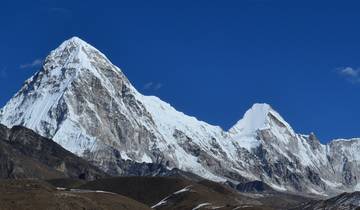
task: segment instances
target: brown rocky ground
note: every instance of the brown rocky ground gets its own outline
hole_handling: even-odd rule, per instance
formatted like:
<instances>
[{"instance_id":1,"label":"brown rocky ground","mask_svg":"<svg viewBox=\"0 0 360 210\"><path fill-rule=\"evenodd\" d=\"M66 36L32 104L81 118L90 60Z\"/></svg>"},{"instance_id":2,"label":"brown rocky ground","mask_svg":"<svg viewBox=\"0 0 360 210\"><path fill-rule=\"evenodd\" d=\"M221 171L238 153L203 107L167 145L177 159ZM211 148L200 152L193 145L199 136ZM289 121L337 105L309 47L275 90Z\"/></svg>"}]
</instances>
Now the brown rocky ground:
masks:
<instances>
[{"instance_id":1,"label":"brown rocky ground","mask_svg":"<svg viewBox=\"0 0 360 210\"><path fill-rule=\"evenodd\" d=\"M192 181L179 178L169 177L114 177L87 182L74 180L62 179L48 181L52 184L61 187L104 191L113 192L131 198L150 207L163 210L190 210L201 204L205 205L198 209L207 209L216 208L224 210L243 209L260 209L268 210L287 209L295 206L302 202L309 200L303 197L279 193L278 192L266 194L256 193L240 193L225 185L206 180L196 181Z\"/></svg>"},{"instance_id":2,"label":"brown rocky ground","mask_svg":"<svg viewBox=\"0 0 360 210\"><path fill-rule=\"evenodd\" d=\"M44 181L34 180L0 180L0 210L149 210L150 208L132 199L117 194L101 192L75 192L59 190Z\"/></svg>"}]
</instances>

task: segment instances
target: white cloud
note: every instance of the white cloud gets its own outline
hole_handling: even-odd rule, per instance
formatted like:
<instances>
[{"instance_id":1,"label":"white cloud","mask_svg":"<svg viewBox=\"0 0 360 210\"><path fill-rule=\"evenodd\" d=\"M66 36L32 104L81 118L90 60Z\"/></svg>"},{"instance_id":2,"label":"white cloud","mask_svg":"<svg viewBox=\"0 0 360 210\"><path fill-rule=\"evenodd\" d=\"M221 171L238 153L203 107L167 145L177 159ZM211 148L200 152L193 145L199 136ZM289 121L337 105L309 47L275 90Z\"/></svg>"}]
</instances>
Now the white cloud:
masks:
<instances>
[{"instance_id":1,"label":"white cloud","mask_svg":"<svg viewBox=\"0 0 360 210\"><path fill-rule=\"evenodd\" d=\"M338 70L339 74L346 78L349 81L353 83L360 83L360 69L356 69L352 67L346 67L344 68L339 68Z\"/></svg>"},{"instance_id":2,"label":"white cloud","mask_svg":"<svg viewBox=\"0 0 360 210\"><path fill-rule=\"evenodd\" d=\"M347 67L342 69L341 70L341 74L352 77L358 77L359 75L359 70L356 70L351 67Z\"/></svg>"},{"instance_id":3,"label":"white cloud","mask_svg":"<svg viewBox=\"0 0 360 210\"><path fill-rule=\"evenodd\" d=\"M42 63L42 59L36 59L30 63L22 64L19 66L21 69L30 68L36 67L41 65Z\"/></svg>"},{"instance_id":4,"label":"white cloud","mask_svg":"<svg viewBox=\"0 0 360 210\"><path fill-rule=\"evenodd\" d=\"M149 82L145 84L144 83L143 89L148 90L155 90L155 91L160 89L164 86L163 85L162 83Z\"/></svg>"},{"instance_id":5,"label":"white cloud","mask_svg":"<svg viewBox=\"0 0 360 210\"><path fill-rule=\"evenodd\" d=\"M149 82L145 84L143 88L146 90L151 88L153 86L153 82Z\"/></svg>"},{"instance_id":6,"label":"white cloud","mask_svg":"<svg viewBox=\"0 0 360 210\"><path fill-rule=\"evenodd\" d=\"M158 90L162 88L163 84L161 83L157 83L153 88L154 90Z\"/></svg>"}]
</instances>

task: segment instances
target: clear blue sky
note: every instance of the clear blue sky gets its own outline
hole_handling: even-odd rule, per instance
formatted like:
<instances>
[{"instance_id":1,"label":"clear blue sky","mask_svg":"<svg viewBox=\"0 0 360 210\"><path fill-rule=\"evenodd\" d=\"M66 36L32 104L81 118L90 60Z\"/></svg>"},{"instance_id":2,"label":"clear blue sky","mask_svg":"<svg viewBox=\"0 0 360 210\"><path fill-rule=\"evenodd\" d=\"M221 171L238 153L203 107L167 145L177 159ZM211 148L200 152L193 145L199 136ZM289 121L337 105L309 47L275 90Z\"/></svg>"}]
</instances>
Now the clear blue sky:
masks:
<instances>
[{"instance_id":1,"label":"clear blue sky","mask_svg":"<svg viewBox=\"0 0 360 210\"><path fill-rule=\"evenodd\" d=\"M64 40L74 36L78 36L104 52L113 62L121 68L139 91L145 94L156 95L170 103L179 110L203 120L227 129L240 119L246 110L255 102L265 102L271 104L299 133L308 133L314 131L323 142L333 138L360 136L360 94L360 58L360 5L354 1L283 1L261 0L223 1L217 0L147 1L86 1L66 0L20 1L0 1L0 106L4 105L9 98L19 89L24 81L38 70L40 61Z\"/></svg>"}]
</instances>

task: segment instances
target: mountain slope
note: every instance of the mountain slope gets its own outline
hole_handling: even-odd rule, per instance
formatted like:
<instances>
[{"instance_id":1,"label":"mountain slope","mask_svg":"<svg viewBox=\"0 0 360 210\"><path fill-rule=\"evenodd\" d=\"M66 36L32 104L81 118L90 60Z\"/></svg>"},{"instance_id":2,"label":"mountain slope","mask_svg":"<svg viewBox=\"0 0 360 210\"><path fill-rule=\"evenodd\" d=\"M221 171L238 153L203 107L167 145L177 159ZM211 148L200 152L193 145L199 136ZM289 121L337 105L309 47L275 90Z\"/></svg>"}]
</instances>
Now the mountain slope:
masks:
<instances>
[{"instance_id":1,"label":"mountain slope","mask_svg":"<svg viewBox=\"0 0 360 210\"><path fill-rule=\"evenodd\" d=\"M152 209L145 205L127 197L112 193L93 191L83 192L59 190L43 181L37 180L31 180L0 180L0 210L28 210L32 209L41 210L63 210L67 209L76 210L148 210Z\"/></svg>"},{"instance_id":2,"label":"mountain slope","mask_svg":"<svg viewBox=\"0 0 360 210\"><path fill-rule=\"evenodd\" d=\"M194 173L208 179L221 182L230 181L236 184L250 180L260 180L277 190L299 192L325 195L347 190L351 191L357 189L359 170L359 159L356 155L360 145L360 141L335 141L327 145L322 145L313 134L309 135L297 135L289 124L274 110L268 104L255 104L234 127L227 132L217 126L213 126L177 111L170 105L153 96L144 96L134 88L120 69L115 66L99 51L79 38L75 37L64 42L47 57L41 69L25 83L18 93L0 110L0 122L8 126L21 125L31 128L40 134L53 139L68 150L94 163L109 173L116 175L127 175L124 165L125 161L161 165L168 169L176 168Z\"/></svg>"},{"instance_id":3,"label":"mountain slope","mask_svg":"<svg viewBox=\"0 0 360 210\"><path fill-rule=\"evenodd\" d=\"M360 192L355 192L353 193L344 193L342 194L326 200L315 201L311 201L301 205L293 209L294 210L324 210L322 209L329 210L359 210L360 208Z\"/></svg>"},{"instance_id":4,"label":"mountain slope","mask_svg":"<svg viewBox=\"0 0 360 210\"><path fill-rule=\"evenodd\" d=\"M308 198L283 194L277 192L273 194L269 193L260 195L259 194L241 193L225 185L206 180L196 181L192 181L179 178L169 177L113 177L111 178L101 179L84 183L76 186L77 189L92 190L100 190L117 193L128 197L150 206L154 209L175 210L192 209L204 203L203 209L221 209L225 210L242 209L267 209L285 209L299 205L299 204L309 200ZM63 187L67 188L72 186L71 181L69 186L57 181L51 183L58 187Z\"/></svg>"},{"instance_id":5,"label":"mountain slope","mask_svg":"<svg viewBox=\"0 0 360 210\"><path fill-rule=\"evenodd\" d=\"M0 124L0 178L4 179L11 178L19 179L20 178L34 178L43 179L66 178L64 177L91 180L109 176L99 169L91 165L84 160L67 151L51 140L40 136L27 128L17 126L10 129Z\"/></svg>"}]
</instances>

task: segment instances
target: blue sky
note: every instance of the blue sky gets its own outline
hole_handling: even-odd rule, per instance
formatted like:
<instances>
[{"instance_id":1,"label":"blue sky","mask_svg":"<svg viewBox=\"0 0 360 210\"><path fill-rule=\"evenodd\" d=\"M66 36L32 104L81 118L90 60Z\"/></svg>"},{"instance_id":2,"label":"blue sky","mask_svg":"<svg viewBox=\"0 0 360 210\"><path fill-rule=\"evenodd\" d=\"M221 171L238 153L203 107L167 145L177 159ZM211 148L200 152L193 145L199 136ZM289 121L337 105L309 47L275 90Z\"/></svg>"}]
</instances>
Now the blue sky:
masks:
<instances>
[{"instance_id":1,"label":"blue sky","mask_svg":"<svg viewBox=\"0 0 360 210\"><path fill-rule=\"evenodd\" d=\"M360 45L360 4L354 1L294 1L251 0L235 1L206 0L184 1L85 1L68 0L18 1L14 0L0 2L0 106L4 105L21 86L24 81L38 70L44 57L64 40L74 36L78 36L96 47L107 55L113 63L119 66L141 93L155 95L170 103L179 110L203 120L227 129L240 119L246 110L255 102L265 102L271 104L293 127L297 132L304 133L314 132L324 142L334 138L360 137L360 113L359 109L360 67L359 53Z\"/></svg>"}]
</instances>

